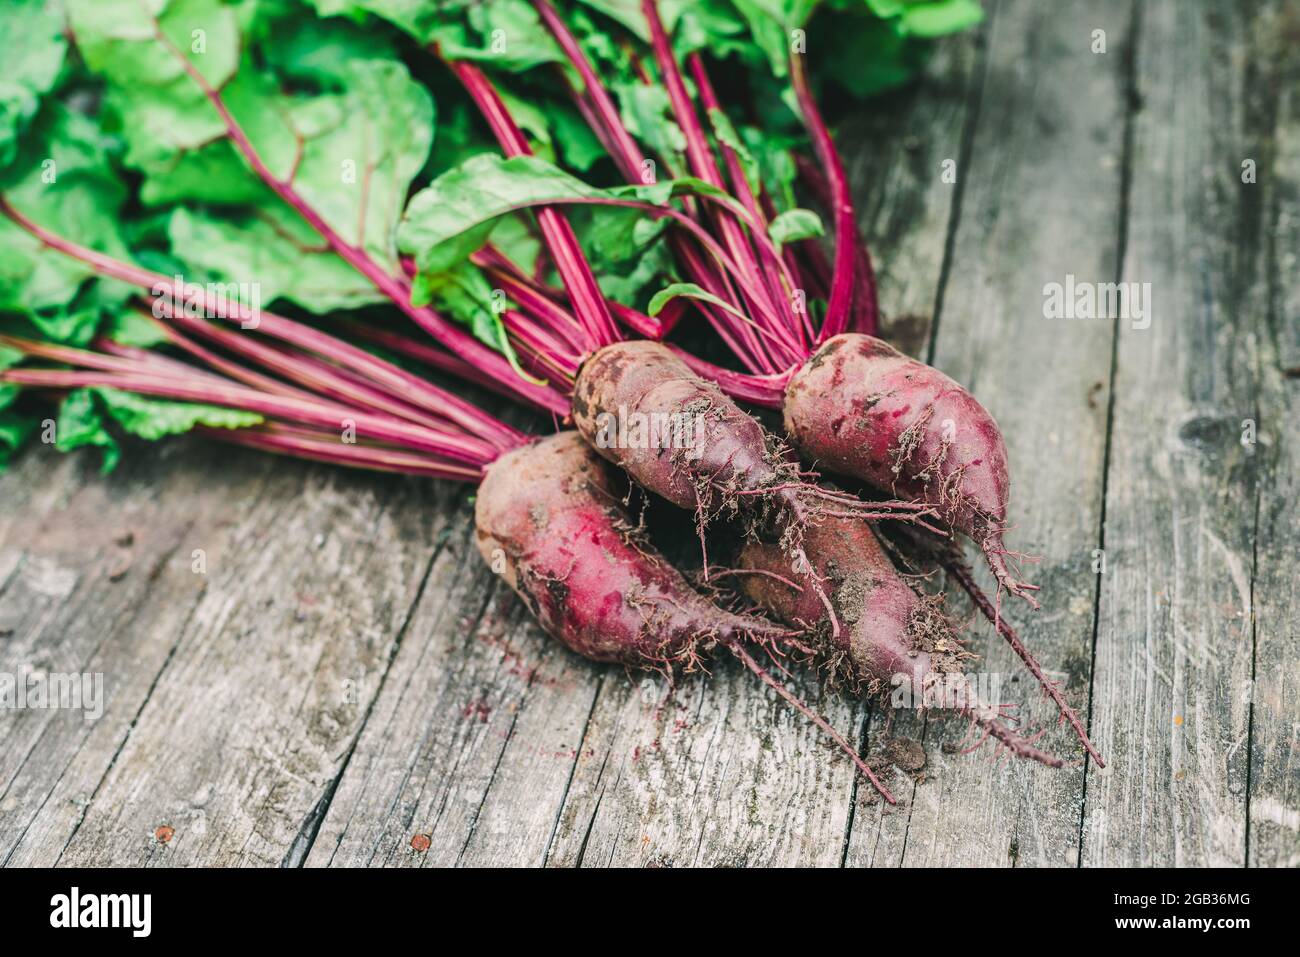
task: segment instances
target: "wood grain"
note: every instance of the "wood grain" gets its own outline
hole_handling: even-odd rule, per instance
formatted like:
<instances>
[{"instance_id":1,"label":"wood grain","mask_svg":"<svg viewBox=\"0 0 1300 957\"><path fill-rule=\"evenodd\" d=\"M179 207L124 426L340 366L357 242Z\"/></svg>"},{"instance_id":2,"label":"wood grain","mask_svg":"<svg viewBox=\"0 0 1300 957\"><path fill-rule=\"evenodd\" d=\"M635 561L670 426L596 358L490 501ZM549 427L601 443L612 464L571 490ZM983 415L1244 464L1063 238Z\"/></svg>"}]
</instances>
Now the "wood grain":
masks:
<instances>
[{"instance_id":1,"label":"wood grain","mask_svg":"<svg viewBox=\"0 0 1300 957\"><path fill-rule=\"evenodd\" d=\"M1151 326L1119 321L1105 526L1107 573L1102 577L1094 683L1094 729L1112 764L1104 773L1088 772L1083 858L1087 864L1159 866L1239 865L1245 862L1253 601L1258 485L1265 458L1243 443L1243 420L1257 417L1257 367L1250 329L1264 305L1259 190L1240 179L1252 97L1259 93L1246 82L1255 8L1246 4L1209 4L1191 11L1175 3L1141 4L1136 88L1142 106L1134 121L1131 199L1123 279L1150 284Z\"/></svg>"}]
</instances>

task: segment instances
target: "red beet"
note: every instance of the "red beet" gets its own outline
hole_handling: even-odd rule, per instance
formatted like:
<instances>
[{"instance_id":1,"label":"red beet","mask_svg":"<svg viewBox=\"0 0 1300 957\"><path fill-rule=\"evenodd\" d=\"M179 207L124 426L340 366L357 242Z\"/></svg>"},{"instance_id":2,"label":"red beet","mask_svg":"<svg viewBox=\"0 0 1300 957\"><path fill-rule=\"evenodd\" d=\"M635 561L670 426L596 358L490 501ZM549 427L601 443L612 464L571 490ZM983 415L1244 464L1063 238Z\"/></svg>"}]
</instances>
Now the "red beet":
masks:
<instances>
[{"instance_id":1,"label":"red beet","mask_svg":"<svg viewBox=\"0 0 1300 957\"><path fill-rule=\"evenodd\" d=\"M995 420L968 391L939 371L902 354L880 339L852 333L831 337L792 378L786 390L784 413L787 436L802 452L830 470L854 477L901 498L935 505L942 520L978 543L1001 586L1033 604L1032 586L1018 581L1009 568L1004 543L1010 485L1005 445Z\"/></svg>"},{"instance_id":2,"label":"red beet","mask_svg":"<svg viewBox=\"0 0 1300 957\"><path fill-rule=\"evenodd\" d=\"M715 383L701 378L660 342L634 341L607 346L585 362L576 381L572 404L575 426L602 456L622 467L643 486L682 507L713 512L736 501L736 496L767 494L777 498L792 498L792 490L785 487L792 477L792 468L777 452L760 424L736 405ZM660 442L650 443L647 428L655 419L664 425L680 424L681 429Z\"/></svg>"},{"instance_id":3,"label":"red beet","mask_svg":"<svg viewBox=\"0 0 1300 957\"><path fill-rule=\"evenodd\" d=\"M477 544L484 557L518 593L546 631L578 653L595 660L659 668L690 663L716 645L755 639L777 640L788 633L771 623L726 612L695 591L672 565L658 555L628 519L611 469L588 448L576 432L565 432L507 453L488 468L476 501Z\"/></svg>"},{"instance_id":4,"label":"red beet","mask_svg":"<svg viewBox=\"0 0 1300 957\"><path fill-rule=\"evenodd\" d=\"M520 596L545 630L576 652L594 660L667 671L679 666L687 670L721 644L762 680L830 736L844 750L891 804L894 798L845 739L757 663L744 647L745 642L771 645L788 642L792 633L765 620L730 613L704 598L646 542L620 505L622 493L610 468L573 432L565 432L510 451L488 467L476 501L476 535L480 553Z\"/></svg>"},{"instance_id":5,"label":"red beet","mask_svg":"<svg viewBox=\"0 0 1300 957\"><path fill-rule=\"evenodd\" d=\"M782 620L805 629L806 640L817 645L831 672L853 687L879 695L906 681L913 695L968 717L1017 755L1059 768L1065 762L1035 747L1000 721L998 707L981 701L965 685L953 679L972 655L965 651L935 599L919 595L898 575L867 522L851 518L829 518L806 532L804 547L811 563L811 573L791 572L780 548L753 542L743 547L737 565L752 574L742 575L743 589L750 598ZM833 633L822 605L809 586L818 580L828 592L843 628Z\"/></svg>"},{"instance_id":6,"label":"red beet","mask_svg":"<svg viewBox=\"0 0 1300 957\"><path fill-rule=\"evenodd\" d=\"M758 422L742 410L713 382L697 376L678 356L658 342L638 341L608 345L585 362L575 384L572 406L576 427L599 454L624 469L641 486L698 515L701 529L710 517L722 511L750 518L751 529L766 528L776 532L790 561L804 563L802 540L807 528L826 516L901 517L918 512L913 506L882 503L868 505L801 480L797 465L788 459ZM650 440L649 424L656 421L669 430L667 442L661 427L658 443ZM821 596L834 630L839 630L832 605Z\"/></svg>"}]
</instances>

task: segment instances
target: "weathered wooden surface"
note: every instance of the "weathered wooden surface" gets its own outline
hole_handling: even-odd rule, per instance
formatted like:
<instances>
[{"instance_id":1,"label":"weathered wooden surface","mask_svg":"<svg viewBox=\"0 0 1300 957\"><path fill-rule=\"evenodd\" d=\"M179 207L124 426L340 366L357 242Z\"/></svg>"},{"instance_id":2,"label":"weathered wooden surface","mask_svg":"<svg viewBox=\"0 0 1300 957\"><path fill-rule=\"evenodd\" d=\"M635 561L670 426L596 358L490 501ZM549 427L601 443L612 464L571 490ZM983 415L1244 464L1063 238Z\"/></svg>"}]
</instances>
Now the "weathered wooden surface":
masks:
<instances>
[{"instance_id":1,"label":"weathered wooden surface","mask_svg":"<svg viewBox=\"0 0 1300 957\"><path fill-rule=\"evenodd\" d=\"M888 98L845 130L864 225L876 245L889 333L974 389L1005 427L1015 476L1013 545L1043 557L1030 576L1044 586L1044 612L1008 611L1089 722L1111 765L1058 771L949 753L964 731L949 721L895 718L891 733L924 740L929 766L919 784L896 772L901 806L888 810L857 782L847 759L727 662L669 692L663 681L590 665L546 640L473 552L467 490L311 467L186 441L136 452L115 476L100 478L89 459L33 450L0 483L0 671L103 672L106 703L98 722L67 711L0 712L0 861L9 864L421 865L812 864L831 866L1300 863L1299 522L1300 305L1294 280L1300 256L1300 3L992 3L982 32L944 46L925 86ZM1044 284L1078 280L1152 282L1153 323L1042 319ZM880 742L883 720L864 706L831 696L818 703L866 749ZM986 626L970 626L987 671L1019 675L1016 662ZM1038 720L1051 717L1023 679L1004 686ZM1241 183L1242 160L1256 161L1256 183ZM1256 444L1240 444L1245 419L1256 423Z\"/></svg>"}]
</instances>

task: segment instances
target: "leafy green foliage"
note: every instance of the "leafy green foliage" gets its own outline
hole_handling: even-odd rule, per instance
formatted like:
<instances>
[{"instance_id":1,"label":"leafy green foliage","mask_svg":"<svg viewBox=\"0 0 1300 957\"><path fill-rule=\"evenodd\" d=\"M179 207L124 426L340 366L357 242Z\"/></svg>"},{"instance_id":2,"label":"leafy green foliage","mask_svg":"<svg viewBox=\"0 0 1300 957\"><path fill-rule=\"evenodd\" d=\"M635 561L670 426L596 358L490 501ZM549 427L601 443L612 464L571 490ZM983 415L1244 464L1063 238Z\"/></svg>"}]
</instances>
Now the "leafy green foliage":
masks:
<instances>
[{"instance_id":1,"label":"leafy green foliage","mask_svg":"<svg viewBox=\"0 0 1300 957\"><path fill-rule=\"evenodd\" d=\"M200 425L215 428L235 429L259 425L263 420L260 415L240 410L204 404L158 400L110 388L96 388L94 392L110 416L128 433L147 440L156 440L164 436L180 434Z\"/></svg>"},{"instance_id":2,"label":"leafy green foliage","mask_svg":"<svg viewBox=\"0 0 1300 957\"><path fill-rule=\"evenodd\" d=\"M651 300L648 311L650 315L657 316L668 303L674 299L681 298L693 299L706 302L732 313L742 318L746 318L743 313L730 303L710 293L695 283L682 282L672 284L654 295Z\"/></svg>"},{"instance_id":3,"label":"leafy green foliage","mask_svg":"<svg viewBox=\"0 0 1300 957\"><path fill-rule=\"evenodd\" d=\"M120 460L121 452L118 441L108 432L101 409L96 405L93 392L88 389L78 389L70 393L61 403L56 424L56 447L59 451L67 452L86 447L97 447L103 450L101 473L106 474L115 469Z\"/></svg>"},{"instance_id":4,"label":"leafy green foliage","mask_svg":"<svg viewBox=\"0 0 1300 957\"><path fill-rule=\"evenodd\" d=\"M4 409L0 414L0 474L6 470L16 452L24 446L38 427L37 421L34 417L26 416Z\"/></svg>"},{"instance_id":5,"label":"leafy green foliage","mask_svg":"<svg viewBox=\"0 0 1300 957\"><path fill-rule=\"evenodd\" d=\"M203 88L215 89L273 177L288 184L343 242L361 249L392 274L399 273L394 234L410 184L426 163L433 136L434 107L428 93L372 34L346 23L303 20L300 9L245 0L173 0L148 6L135 0L69 0L74 36L90 67L107 79L106 107L118 117L126 147L124 161L142 172L141 200L148 204L201 203L224 207L220 214L202 213L174 225L172 254L193 269L231 281L263 283L276 296L317 312L380 301L380 295L348 270L298 214L261 182L227 137L226 124ZM200 227L207 244L188 243ZM296 35L301 23L309 39L283 40Z\"/></svg>"},{"instance_id":6,"label":"leafy green foliage","mask_svg":"<svg viewBox=\"0 0 1300 957\"><path fill-rule=\"evenodd\" d=\"M120 460L121 448L111 426L115 425L127 434L151 441L189 431L198 425L231 429L249 427L260 424L263 420L259 414L204 404L160 400L107 387L75 389L62 401L56 425L56 448L65 452L89 446L103 449L102 473L112 472Z\"/></svg>"},{"instance_id":7,"label":"leafy green foliage","mask_svg":"<svg viewBox=\"0 0 1300 957\"><path fill-rule=\"evenodd\" d=\"M436 44L448 58L482 61L496 68L512 72L531 68L540 64L564 62L562 53L544 26L529 0L331 0L310 0L321 15L343 14L362 19L367 13L388 21L423 45Z\"/></svg>"},{"instance_id":8,"label":"leafy green foliage","mask_svg":"<svg viewBox=\"0 0 1300 957\"><path fill-rule=\"evenodd\" d=\"M796 207L780 214L771 221L768 229L769 235L779 250L787 243L811 239L825 235L825 229L819 216L811 210Z\"/></svg>"},{"instance_id":9,"label":"leafy green foliage","mask_svg":"<svg viewBox=\"0 0 1300 957\"><path fill-rule=\"evenodd\" d=\"M552 202L632 198L654 203L664 203L673 193L672 182L650 186L603 189L587 184L537 157L517 157L506 159L494 154L482 154L443 174L412 198L398 232L401 251L414 255L417 266L422 273L434 273L457 266L486 241L498 219L519 210Z\"/></svg>"},{"instance_id":10,"label":"leafy green foliage","mask_svg":"<svg viewBox=\"0 0 1300 957\"><path fill-rule=\"evenodd\" d=\"M7 0L5 28L0 31L0 63L4 64L0 82L0 168L7 166L15 157L19 138L38 112L41 97L53 88L63 66L67 48L57 7L42 0Z\"/></svg>"},{"instance_id":11,"label":"leafy green foliage","mask_svg":"<svg viewBox=\"0 0 1300 957\"><path fill-rule=\"evenodd\" d=\"M11 206L41 225L95 250L130 259L118 226L127 191L109 163L111 143L92 119L52 101L38 116L9 166L0 173L0 189ZM117 311L132 291L119 283L98 278L87 266L47 247L4 217L0 217L0 310L22 314L43 334L56 341L84 344L97 332L105 317Z\"/></svg>"}]
</instances>

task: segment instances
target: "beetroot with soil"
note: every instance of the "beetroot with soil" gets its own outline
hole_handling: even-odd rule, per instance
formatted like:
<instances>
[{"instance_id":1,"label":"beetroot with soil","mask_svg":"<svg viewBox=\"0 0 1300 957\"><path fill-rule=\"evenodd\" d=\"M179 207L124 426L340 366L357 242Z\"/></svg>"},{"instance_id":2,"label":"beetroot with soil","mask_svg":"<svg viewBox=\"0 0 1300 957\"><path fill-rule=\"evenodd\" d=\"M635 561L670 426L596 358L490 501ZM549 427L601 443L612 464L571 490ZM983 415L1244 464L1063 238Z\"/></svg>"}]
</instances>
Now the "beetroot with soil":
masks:
<instances>
[{"instance_id":1,"label":"beetroot with soil","mask_svg":"<svg viewBox=\"0 0 1300 957\"><path fill-rule=\"evenodd\" d=\"M1015 754L1058 768L1065 762L1045 752L1003 723L1000 707L979 700L968 685L955 679L974 656L965 650L942 611L939 597L918 595L897 573L868 523L853 518L830 518L808 531L804 547L811 563L807 572L791 572L779 548L759 543L746 544L738 558L745 594L775 616L804 630L806 640L817 646L824 666L843 683L883 697L904 684L915 700L927 701L968 718ZM833 632L821 602L811 595L810 585L818 581L829 594L843 628Z\"/></svg>"},{"instance_id":2,"label":"beetroot with soil","mask_svg":"<svg viewBox=\"0 0 1300 957\"><path fill-rule=\"evenodd\" d=\"M769 622L726 612L696 592L676 569L652 549L621 505L622 491L611 469L573 432L565 432L509 452L488 468L478 494L475 509L477 545L486 562L517 592L546 631L586 658L654 669L692 663L719 643L729 645L748 640L778 641L787 633Z\"/></svg>"},{"instance_id":3,"label":"beetroot with soil","mask_svg":"<svg viewBox=\"0 0 1300 957\"><path fill-rule=\"evenodd\" d=\"M1010 485L1005 444L994 420L969 392L941 372L900 353L881 339L846 333L828 340L790 380L783 405L787 435L802 452L831 470L861 479L877 488L904 498L934 504L946 525L971 537L981 548L1001 585L1032 602L1028 589L1008 569L1002 535L1005 528Z\"/></svg>"}]
</instances>

